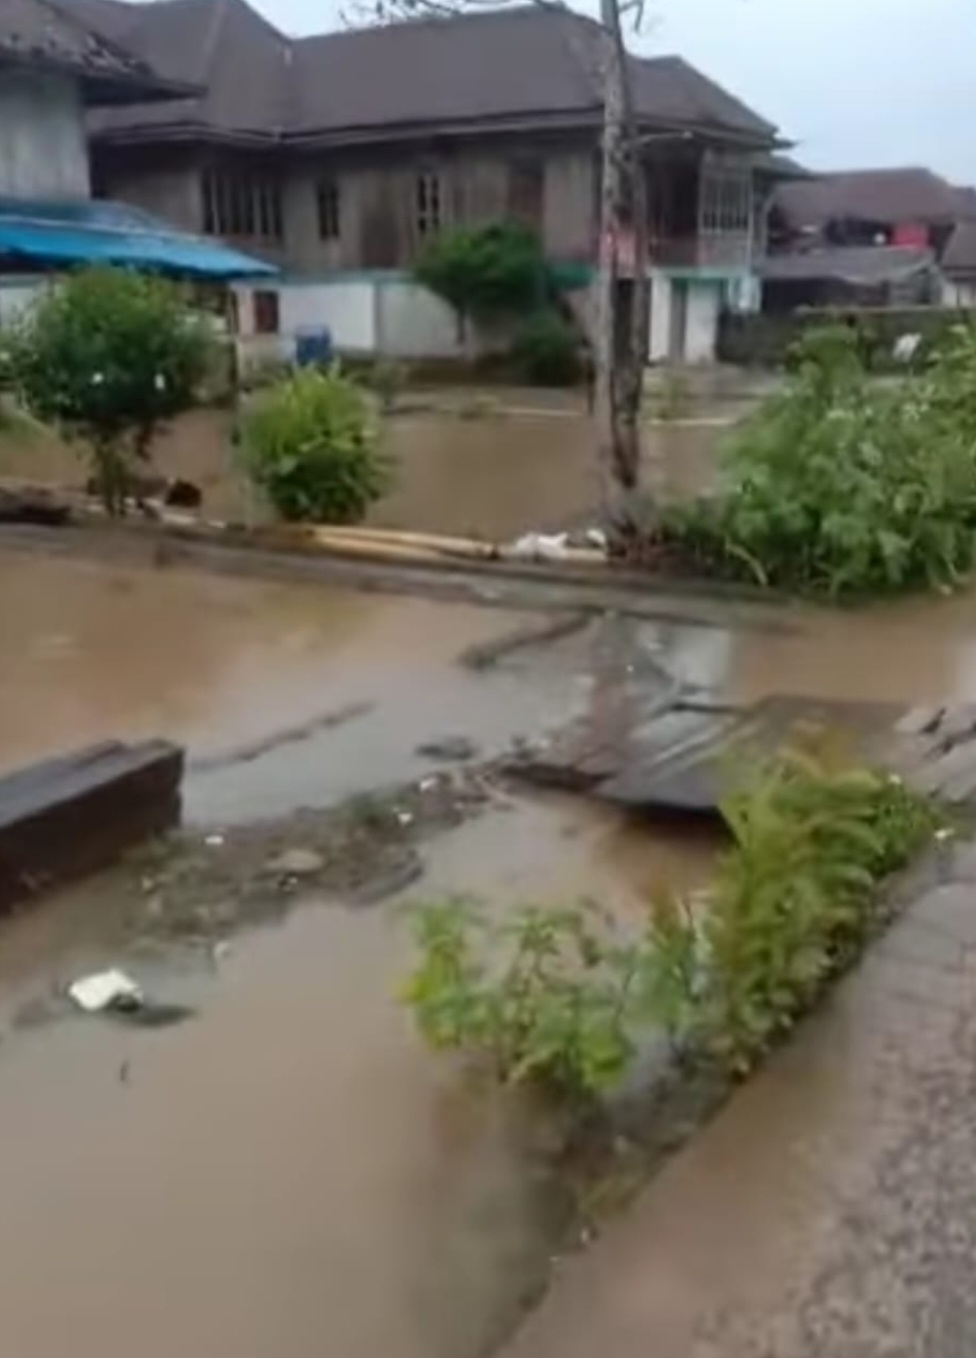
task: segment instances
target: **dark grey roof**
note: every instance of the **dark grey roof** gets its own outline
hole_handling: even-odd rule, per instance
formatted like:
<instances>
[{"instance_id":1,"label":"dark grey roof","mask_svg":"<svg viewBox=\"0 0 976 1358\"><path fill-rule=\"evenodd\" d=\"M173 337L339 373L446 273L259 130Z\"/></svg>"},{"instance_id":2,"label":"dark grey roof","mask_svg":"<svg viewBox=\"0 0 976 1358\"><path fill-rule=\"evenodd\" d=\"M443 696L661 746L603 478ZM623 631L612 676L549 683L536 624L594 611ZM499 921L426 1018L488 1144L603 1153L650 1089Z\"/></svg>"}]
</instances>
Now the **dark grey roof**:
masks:
<instances>
[{"instance_id":1,"label":"dark grey roof","mask_svg":"<svg viewBox=\"0 0 976 1358\"><path fill-rule=\"evenodd\" d=\"M94 102L130 102L142 98L167 98L174 92L151 66L115 41L99 28L90 26L75 12L66 10L55 0L3 0L0 4L0 63L67 72L80 78L90 100Z\"/></svg>"},{"instance_id":2,"label":"dark grey roof","mask_svg":"<svg viewBox=\"0 0 976 1358\"><path fill-rule=\"evenodd\" d=\"M908 167L899 169L879 169L821 174L805 180L782 184L774 195L774 204L794 229L818 228L831 220L856 219L890 225L913 222L928 224L953 221L958 213L957 191L945 180L928 169Z\"/></svg>"},{"instance_id":3,"label":"dark grey roof","mask_svg":"<svg viewBox=\"0 0 976 1358\"><path fill-rule=\"evenodd\" d=\"M805 180L814 177L811 172L790 156L777 152L765 152L755 161L755 168L773 180Z\"/></svg>"},{"instance_id":4,"label":"dark grey roof","mask_svg":"<svg viewBox=\"0 0 976 1358\"><path fill-rule=\"evenodd\" d=\"M769 256L760 263L758 271L762 280L771 282L829 280L856 286L868 286L904 280L934 265L935 257L931 251L913 247L891 246L866 246L862 247L838 247Z\"/></svg>"},{"instance_id":5,"label":"dark grey roof","mask_svg":"<svg viewBox=\"0 0 976 1358\"><path fill-rule=\"evenodd\" d=\"M417 125L499 121L594 119L598 114L602 30L591 20L567 10L529 6L452 18L429 19L289 40L240 0L159 0L139 5L123 0L63 0L94 25L115 36L171 76L206 84L206 96L181 107L111 116L99 127L116 135L159 135L163 123L200 133L317 136L404 134ZM769 145L775 135L774 127L678 57L632 58L633 86L638 113L647 123L696 128L713 135Z\"/></svg>"}]
</instances>

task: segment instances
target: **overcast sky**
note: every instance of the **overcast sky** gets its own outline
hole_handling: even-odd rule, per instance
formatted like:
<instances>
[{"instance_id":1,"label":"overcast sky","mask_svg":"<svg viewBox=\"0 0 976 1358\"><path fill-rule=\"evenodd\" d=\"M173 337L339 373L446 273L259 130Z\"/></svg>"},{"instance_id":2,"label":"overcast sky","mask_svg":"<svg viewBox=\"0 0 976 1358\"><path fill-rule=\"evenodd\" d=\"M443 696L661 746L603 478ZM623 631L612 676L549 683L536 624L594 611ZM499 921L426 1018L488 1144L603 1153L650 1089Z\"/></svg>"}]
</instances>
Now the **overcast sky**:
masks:
<instances>
[{"instance_id":1,"label":"overcast sky","mask_svg":"<svg viewBox=\"0 0 976 1358\"><path fill-rule=\"evenodd\" d=\"M972 0L647 0L647 13L653 17L636 46L648 52L679 52L777 124L797 145L797 156L816 168L924 164L957 181L976 183L976 3ZM338 0L252 0L277 26L296 34L337 27Z\"/></svg>"}]
</instances>

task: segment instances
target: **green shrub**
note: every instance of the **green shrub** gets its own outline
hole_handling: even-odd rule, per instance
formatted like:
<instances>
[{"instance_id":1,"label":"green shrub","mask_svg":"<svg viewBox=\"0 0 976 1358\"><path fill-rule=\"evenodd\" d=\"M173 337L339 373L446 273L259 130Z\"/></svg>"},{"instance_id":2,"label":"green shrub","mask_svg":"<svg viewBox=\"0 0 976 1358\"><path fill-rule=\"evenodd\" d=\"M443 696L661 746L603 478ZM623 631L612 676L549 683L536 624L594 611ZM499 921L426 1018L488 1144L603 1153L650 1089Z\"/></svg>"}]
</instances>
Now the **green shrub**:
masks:
<instances>
[{"instance_id":1,"label":"green shrub","mask_svg":"<svg viewBox=\"0 0 976 1358\"><path fill-rule=\"evenodd\" d=\"M566 386L575 384L581 376L580 340L576 329L554 310L544 310L535 313L520 323L515 333L512 352L516 365L523 380L539 386Z\"/></svg>"},{"instance_id":2,"label":"green shrub","mask_svg":"<svg viewBox=\"0 0 976 1358\"><path fill-rule=\"evenodd\" d=\"M418 281L442 298L462 317L482 321L525 313L539 306L546 298L549 288L548 271L538 236L528 228L514 222L499 222L480 226L442 231L425 245L413 270Z\"/></svg>"},{"instance_id":3,"label":"green shrub","mask_svg":"<svg viewBox=\"0 0 976 1358\"><path fill-rule=\"evenodd\" d=\"M664 535L684 546L704 570L815 594L841 595L892 592L920 586L941 590L953 586L972 567L976 518L976 420L970 395L976 378L976 346L968 329L953 332L939 349L932 367L897 384L881 385L869 379L858 353L856 337L844 326L807 334L794 351L793 375L785 391L769 399L722 450L723 484L716 498L668 509L663 520Z\"/></svg>"},{"instance_id":4,"label":"green shrub","mask_svg":"<svg viewBox=\"0 0 976 1358\"><path fill-rule=\"evenodd\" d=\"M161 279L112 269L92 269L73 274L47 293L19 321L5 343L6 377L28 412L88 445L105 504L111 513L123 510L132 458L148 458L152 441L161 424L192 404L210 365L214 339L204 319L190 311L182 289Z\"/></svg>"},{"instance_id":5,"label":"green shrub","mask_svg":"<svg viewBox=\"0 0 976 1358\"><path fill-rule=\"evenodd\" d=\"M376 436L369 419L366 400L361 388L335 368L326 372L306 368L255 395L243 413L240 432L241 458L248 474L284 519L342 523L357 522L387 487L390 469L378 448Z\"/></svg>"},{"instance_id":6,"label":"green shrub","mask_svg":"<svg viewBox=\"0 0 976 1358\"><path fill-rule=\"evenodd\" d=\"M532 1081L571 1101L591 1097L618 1080L634 1055L627 993L638 962L637 948L619 943L604 920L593 918L591 908L549 909L525 906L509 920L494 924L468 900L456 899L419 907L412 916L420 960L403 992L425 1038L434 1048L459 1049L486 1060L500 1080L514 1084Z\"/></svg>"},{"instance_id":7,"label":"green shrub","mask_svg":"<svg viewBox=\"0 0 976 1358\"><path fill-rule=\"evenodd\" d=\"M920 850L941 824L936 808L891 776L834 759L827 750L789 749L770 760L721 809L733 840L708 891L692 903L669 891L655 899L643 934L623 938L607 918L586 907L560 909L522 908L510 920L492 921L469 901L456 899L420 907L412 916L419 959L403 993L429 1045L478 1057L505 1083L532 1081L572 1102L593 1098L622 1081L647 1030L666 1031L683 1056L704 1056L732 1074L743 1074L812 1005L829 979L852 959L885 917L879 884Z\"/></svg>"},{"instance_id":8,"label":"green shrub","mask_svg":"<svg viewBox=\"0 0 976 1358\"><path fill-rule=\"evenodd\" d=\"M796 749L780 754L758 773L750 786L730 797L722 812L734 840L696 917L688 911L677 915L672 904L654 919L644 971L644 1001L650 1013L660 1014L680 1040L705 1049L736 1073L744 1073L813 1003L827 980L855 956L882 918L877 883L906 863L931 837L941 822L932 806L893 777Z\"/></svg>"}]
</instances>

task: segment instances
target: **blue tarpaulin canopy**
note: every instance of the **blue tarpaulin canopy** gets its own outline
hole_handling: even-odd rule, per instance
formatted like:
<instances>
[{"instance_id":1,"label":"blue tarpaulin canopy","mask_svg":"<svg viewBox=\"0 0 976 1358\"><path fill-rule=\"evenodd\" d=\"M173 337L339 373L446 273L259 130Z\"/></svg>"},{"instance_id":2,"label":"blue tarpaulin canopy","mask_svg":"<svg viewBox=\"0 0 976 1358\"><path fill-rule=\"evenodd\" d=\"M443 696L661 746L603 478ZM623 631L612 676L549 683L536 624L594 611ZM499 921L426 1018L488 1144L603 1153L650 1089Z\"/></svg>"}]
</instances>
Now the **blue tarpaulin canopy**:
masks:
<instances>
[{"instance_id":1,"label":"blue tarpaulin canopy","mask_svg":"<svg viewBox=\"0 0 976 1358\"><path fill-rule=\"evenodd\" d=\"M278 272L273 266L213 241L176 230L141 210L122 204L97 200L61 203L41 202L0 197L0 256L54 268L91 264L112 264L200 279L226 280L273 275Z\"/></svg>"}]
</instances>

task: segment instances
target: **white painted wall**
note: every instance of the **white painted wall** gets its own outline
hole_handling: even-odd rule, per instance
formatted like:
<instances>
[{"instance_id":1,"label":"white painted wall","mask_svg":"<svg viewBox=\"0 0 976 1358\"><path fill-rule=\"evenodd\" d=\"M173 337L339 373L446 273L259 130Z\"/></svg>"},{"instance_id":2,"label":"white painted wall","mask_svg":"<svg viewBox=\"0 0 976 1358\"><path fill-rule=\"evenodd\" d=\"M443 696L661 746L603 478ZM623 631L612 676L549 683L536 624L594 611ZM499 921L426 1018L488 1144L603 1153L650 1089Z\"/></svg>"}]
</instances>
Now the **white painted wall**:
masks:
<instances>
[{"instance_id":1,"label":"white painted wall","mask_svg":"<svg viewBox=\"0 0 976 1358\"><path fill-rule=\"evenodd\" d=\"M691 282L688 288L687 323L685 341L684 361L692 363L714 362L716 347L718 322L722 292L722 283L709 281Z\"/></svg>"},{"instance_id":2,"label":"white painted wall","mask_svg":"<svg viewBox=\"0 0 976 1358\"><path fill-rule=\"evenodd\" d=\"M650 305L649 348L648 357L650 362L665 362L669 357L669 343L671 294L672 282L665 274L652 269L650 276Z\"/></svg>"},{"instance_id":3,"label":"white painted wall","mask_svg":"<svg viewBox=\"0 0 976 1358\"><path fill-rule=\"evenodd\" d=\"M445 302L425 288L407 281L394 280L377 283L377 350L384 355L397 358L456 357L462 352L455 313Z\"/></svg>"},{"instance_id":4,"label":"white painted wall","mask_svg":"<svg viewBox=\"0 0 976 1358\"><path fill-rule=\"evenodd\" d=\"M33 72L6 71L0 74L0 194L25 198L87 198L90 193L89 163L80 92L77 81L67 77Z\"/></svg>"},{"instance_id":5,"label":"white painted wall","mask_svg":"<svg viewBox=\"0 0 976 1358\"><path fill-rule=\"evenodd\" d=\"M369 279L331 282L287 283L280 287L280 319L282 334L293 337L302 329L326 326L331 333L334 347L352 353L373 353L376 345L376 315L375 286Z\"/></svg>"},{"instance_id":6,"label":"white painted wall","mask_svg":"<svg viewBox=\"0 0 976 1358\"><path fill-rule=\"evenodd\" d=\"M253 288L243 285L236 288L243 348L248 361L271 356L293 357L297 332L310 327L327 326L336 349L348 353L408 358L461 356L463 350L454 313L443 301L406 278L365 276L325 281L288 281L278 284L271 280L263 286L279 292L280 337L255 336L253 316Z\"/></svg>"}]
</instances>

